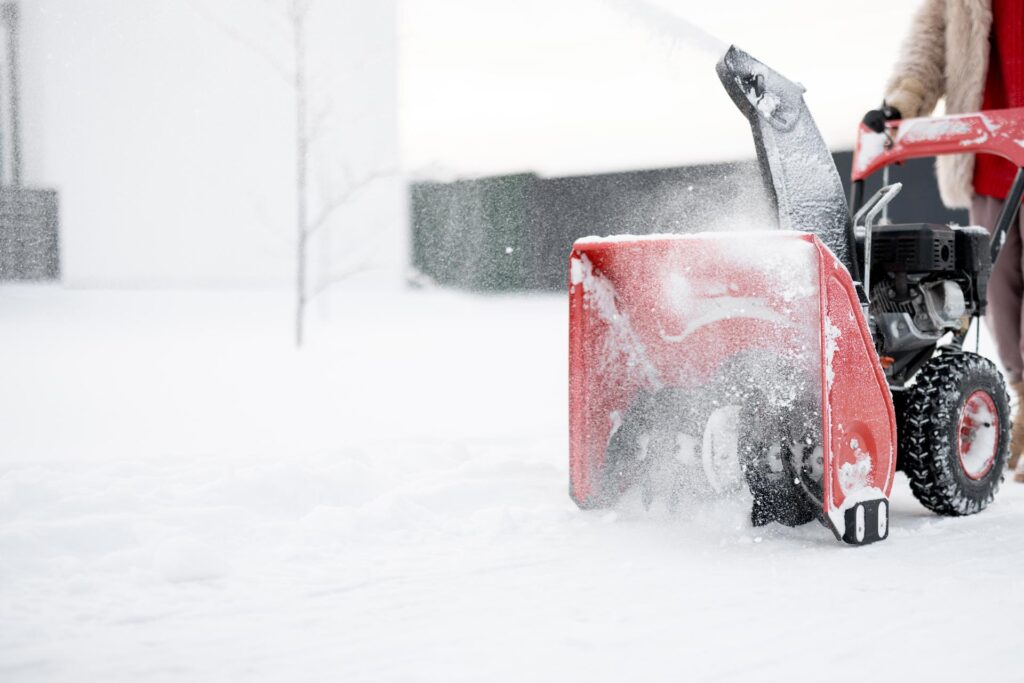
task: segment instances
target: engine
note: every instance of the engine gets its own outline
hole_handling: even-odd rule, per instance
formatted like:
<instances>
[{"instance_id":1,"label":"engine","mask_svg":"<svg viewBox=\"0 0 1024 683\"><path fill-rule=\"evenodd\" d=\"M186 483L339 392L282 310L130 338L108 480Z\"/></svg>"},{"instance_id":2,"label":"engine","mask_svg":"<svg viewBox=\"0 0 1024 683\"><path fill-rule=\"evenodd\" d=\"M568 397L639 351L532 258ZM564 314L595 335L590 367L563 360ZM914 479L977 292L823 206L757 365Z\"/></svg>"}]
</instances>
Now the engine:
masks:
<instances>
[{"instance_id":1,"label":"engine","mask_svg":"<svg viewBox=\"0 0 1024 683\"><path fill-rule=\"evenodd\" d=\"M871 260L871 315L879 351L883 355L894 356L932 346L947 332L965 334L973 316L983 315L986 304L985 293L992 266L989 251L989 234L984 228L918 223L876 226L872 233Z\"/></svg>"}]
</instances>

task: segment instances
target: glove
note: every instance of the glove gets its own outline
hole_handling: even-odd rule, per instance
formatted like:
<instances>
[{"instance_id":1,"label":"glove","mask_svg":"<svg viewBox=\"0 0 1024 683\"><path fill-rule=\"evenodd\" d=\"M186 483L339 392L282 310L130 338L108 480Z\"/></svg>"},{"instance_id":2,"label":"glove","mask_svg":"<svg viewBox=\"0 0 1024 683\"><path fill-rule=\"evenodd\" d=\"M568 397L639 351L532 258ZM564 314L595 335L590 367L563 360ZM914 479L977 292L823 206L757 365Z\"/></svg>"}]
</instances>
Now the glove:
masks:
<instances>
[{"instance_id":1,"label":"glove","mask_svg":"<svg viewBox=\"0 0 1024 683\"><path fill-rule=\"evenodd\" d=\"M863 118L863 122L865 126L877 133L882 133L885 129L885 122L893 120L897 120L902 118L901 112L894 107L883 104L881 108L868 111Z\"/></svg>"}]
</instances>

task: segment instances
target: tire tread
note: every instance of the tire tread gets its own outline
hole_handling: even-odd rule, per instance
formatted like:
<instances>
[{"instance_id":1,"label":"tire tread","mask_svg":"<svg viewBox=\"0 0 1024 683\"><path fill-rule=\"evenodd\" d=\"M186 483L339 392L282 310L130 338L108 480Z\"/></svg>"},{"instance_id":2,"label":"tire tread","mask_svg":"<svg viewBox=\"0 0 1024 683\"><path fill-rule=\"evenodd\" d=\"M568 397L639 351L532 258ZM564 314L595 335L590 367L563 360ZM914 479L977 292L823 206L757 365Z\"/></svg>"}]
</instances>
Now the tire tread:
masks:
<instances>
[{"instance_id":1,"label":"tire tread","mask_svg":"<svg viewBox=\"0 0 1024 683\"><path fill-rule=\"evenodd\" d=\"M899 454L902 469L908 477L913 494L926 508L940 515L959 516L974 514L984 509L993 501L1002 481L1009 440L1008 398L1002 376L991 361L972 352L945 353L930 360L918 373L915 384L907 392L900 423ZM999 395L993 397L996 402L1000 420L999 443L992 472L983 479L985 486L973 491L965 489L956 443L950 443L951 427L960 417L955 411L963 397L965 381L974 376L987 376L997 388Z\"/></svg>"}]
</instances>

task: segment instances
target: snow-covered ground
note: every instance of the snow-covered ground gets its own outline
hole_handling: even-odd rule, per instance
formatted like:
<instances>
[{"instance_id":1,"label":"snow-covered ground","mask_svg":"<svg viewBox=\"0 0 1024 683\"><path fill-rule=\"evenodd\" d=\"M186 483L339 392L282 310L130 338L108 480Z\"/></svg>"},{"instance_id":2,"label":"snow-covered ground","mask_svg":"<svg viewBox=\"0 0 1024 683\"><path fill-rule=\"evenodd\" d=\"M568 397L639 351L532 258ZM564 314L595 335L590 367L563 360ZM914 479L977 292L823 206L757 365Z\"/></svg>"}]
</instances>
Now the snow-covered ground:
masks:
<instances>
[{"instance_id":1,"label":"snow-covered ground","mask_svg":"<svg viewBox=\"0 0 1024 683\"><path fill-rule=\"evenodd\" d=\"M823 527L750 529L743 510L726 504L683 519L629 505L615 512L579 512L567 498L566 303L563 297L483 297L435 292L339 295L332 320L315 325L307 351L291 349L289 297L273 293L92 292L6 287L0 298L0 681L274 680L279 681L869 680L1017 680L1024 587L1024 487L1007 482L993 507L973 518L939 519L915 503L902 477L896 484L889 541L864 548L842 547Z\"/></svg>"}]
</instances>

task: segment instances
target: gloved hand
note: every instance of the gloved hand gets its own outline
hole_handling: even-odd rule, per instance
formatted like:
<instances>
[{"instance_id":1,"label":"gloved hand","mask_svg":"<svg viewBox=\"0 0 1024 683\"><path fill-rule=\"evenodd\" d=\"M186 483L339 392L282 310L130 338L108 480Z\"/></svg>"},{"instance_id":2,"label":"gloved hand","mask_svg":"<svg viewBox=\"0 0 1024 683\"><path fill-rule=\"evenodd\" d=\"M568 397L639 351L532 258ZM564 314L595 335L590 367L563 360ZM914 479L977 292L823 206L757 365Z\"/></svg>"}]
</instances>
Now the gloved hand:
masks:
<instances>
[{"instance_id":1,"label":"gloved hand","mask_svg":"<svg viewBox=\"0 0 1024 683\"><path fill-rule=\"evenodd\" d=\"M885 129L885 122L893 120L897 120L902 118L901 112L894 107L883 104L881 108L868 111L863 118L863 123L870 129L877 133L882 133Z\"/></svg>"}]
</instances>

